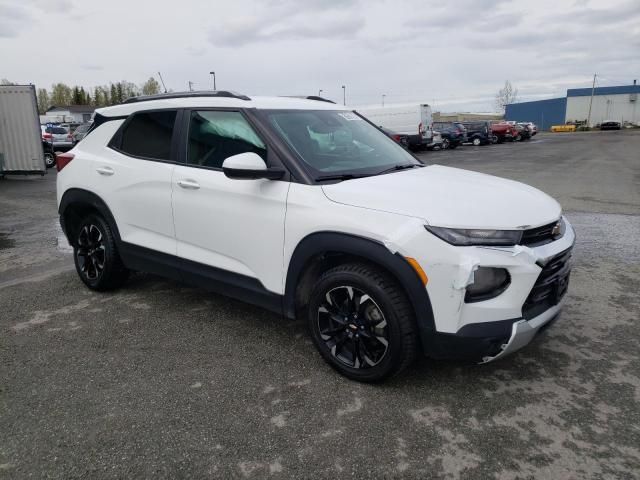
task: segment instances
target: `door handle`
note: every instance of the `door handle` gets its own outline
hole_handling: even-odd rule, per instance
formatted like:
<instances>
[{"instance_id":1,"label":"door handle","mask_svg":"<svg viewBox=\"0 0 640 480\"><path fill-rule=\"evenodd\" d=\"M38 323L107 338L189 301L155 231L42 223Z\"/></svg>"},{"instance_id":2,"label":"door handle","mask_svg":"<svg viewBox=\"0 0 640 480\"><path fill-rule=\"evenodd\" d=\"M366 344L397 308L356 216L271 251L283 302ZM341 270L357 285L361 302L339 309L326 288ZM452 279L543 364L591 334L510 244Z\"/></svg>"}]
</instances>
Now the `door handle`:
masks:
<instances>
[{"instance_id":1,"label":"door handle","mask_svg":"<svg viewBox=\"0 0 640 480\"><path fill-rule=\"evenodd\" d=\"M185 189L190 189L195 190L200 188L200 185L194 180L188 179L178 180L177 184L181 187Z\"/></svg>"},{"instance_id":2,"label":"door handle","mask_svg":"<svg viewBox=\"0 0 640 480\"><path fill-rule=\"evenodd\" d=\"M115 173L113 169L110 167L98 167L96 170L99 174L109 176L113 175Z\"/></svg>"}]
</instances>

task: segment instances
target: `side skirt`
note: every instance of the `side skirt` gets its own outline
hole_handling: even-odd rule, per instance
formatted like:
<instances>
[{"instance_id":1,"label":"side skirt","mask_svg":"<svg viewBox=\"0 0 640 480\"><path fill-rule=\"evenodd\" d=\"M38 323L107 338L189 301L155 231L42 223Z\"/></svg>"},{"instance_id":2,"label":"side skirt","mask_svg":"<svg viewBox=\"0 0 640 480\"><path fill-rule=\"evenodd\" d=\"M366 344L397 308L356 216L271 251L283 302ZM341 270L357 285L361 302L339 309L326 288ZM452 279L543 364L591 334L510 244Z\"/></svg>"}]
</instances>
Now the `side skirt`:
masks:
<instances>
[{"instance_id":1,"label":"side skirt","mask_svg":"<svg viewBox=\"0 0 640 480\"><path fill-rule=\"evenodd\" d=\"M220 294L267 309L278 314L283 314L283 296L269 291L257 279L206 265L125 242L120 242L118 247L123 263L130 269L146 272L183 282L212 292Z\"/></svg>"}]
</instances>

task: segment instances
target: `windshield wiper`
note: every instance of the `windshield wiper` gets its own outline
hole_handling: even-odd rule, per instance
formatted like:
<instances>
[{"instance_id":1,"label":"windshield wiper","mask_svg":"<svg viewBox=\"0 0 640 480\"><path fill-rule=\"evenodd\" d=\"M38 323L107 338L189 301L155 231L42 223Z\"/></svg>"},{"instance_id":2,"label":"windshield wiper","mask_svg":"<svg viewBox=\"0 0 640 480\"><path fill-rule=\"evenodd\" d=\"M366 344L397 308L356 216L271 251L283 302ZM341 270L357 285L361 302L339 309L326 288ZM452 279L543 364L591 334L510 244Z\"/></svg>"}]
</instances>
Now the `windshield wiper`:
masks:
<instances>
[{"instance_id":1,"label":"windshield wiper","mask_svg":"<svg viewBox=\"0 0 640 480\"><path fill-rule=\"evenodd\" d=\"M422 167L425 165L419 164L398 164L383 170L375 174L379 175L396 171L417 167Z\"/></svg>"},{"instance_id":2,"label":"windshield wiper","mask_svg":"<svg viewBox=\"0 0 640 480\"><path fill-rule=\"evenodd\" d=\"M325 175L315 178L315 181L319 181L340 180L347 180L366 177L371 175L345 174L335 174L331 175Z\"/></svg>"}]
</instances>

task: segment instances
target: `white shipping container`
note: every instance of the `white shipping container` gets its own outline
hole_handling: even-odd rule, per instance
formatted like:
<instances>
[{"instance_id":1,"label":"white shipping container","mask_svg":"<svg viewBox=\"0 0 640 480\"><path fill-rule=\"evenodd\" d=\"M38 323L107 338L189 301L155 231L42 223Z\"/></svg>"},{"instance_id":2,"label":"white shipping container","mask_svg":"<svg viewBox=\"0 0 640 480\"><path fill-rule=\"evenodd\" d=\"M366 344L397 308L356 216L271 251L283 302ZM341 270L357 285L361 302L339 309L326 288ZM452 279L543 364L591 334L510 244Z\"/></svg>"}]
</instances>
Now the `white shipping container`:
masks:
<instances>
[{"instance_id":1,"label":"white shipping container","mask_svg":"<svg viewBox=\"0 0 640 480\"><path fill-rule=\"evenodd\" d=\"M34 85L0 85L0 175L13 173L20 174L44 174L46 170L38 112L35 89Z\"/></svg>"},{"instance_id":2,"label":"white shipping container","mask_svg":"<svg viewBox=\"0 0 640 480\"><path fill-rule=\"evenodd\" d=\"M355 110L377 126L382 127L395 133L409 135L409 141L410 145L415 147L426 146L432 142L433 132L432 126L433 122L432 109L428 104L419 104L391 104L387 106L356 107Z\"/></svg>"}]
</instances>

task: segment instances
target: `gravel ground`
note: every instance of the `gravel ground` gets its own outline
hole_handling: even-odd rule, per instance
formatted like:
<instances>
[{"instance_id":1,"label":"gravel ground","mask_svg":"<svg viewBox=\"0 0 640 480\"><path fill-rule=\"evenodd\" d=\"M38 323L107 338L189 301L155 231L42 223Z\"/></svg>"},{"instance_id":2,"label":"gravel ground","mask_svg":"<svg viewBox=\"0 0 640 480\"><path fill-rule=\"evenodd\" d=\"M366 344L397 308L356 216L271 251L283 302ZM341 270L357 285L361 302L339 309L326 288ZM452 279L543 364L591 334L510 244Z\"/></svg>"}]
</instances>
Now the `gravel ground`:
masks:
<instances>
[{"instance_id":1,"label":"gravel ground","mask_svg":"<svg viewBox=\"0 0 640 480\"><path fill-rule=\"evenodd\" d=\"M424 161L485 172L529 183L558 198L579 235L566 308L556 323L519 353L487 366L422 360L406 373L382 385L358 385L335 374L316 353L302 325L245 304L140 273L118 292L98 295L85 288L72 270L72 258L57 225L54 171L42 178L6 178L0 186L0 478L343 478L563 478L638 478L640 470L640 360L638 355L640 308L640 131L579 134L540 134L530 142L425 153Z\"/></svg>"}]
</instances>

